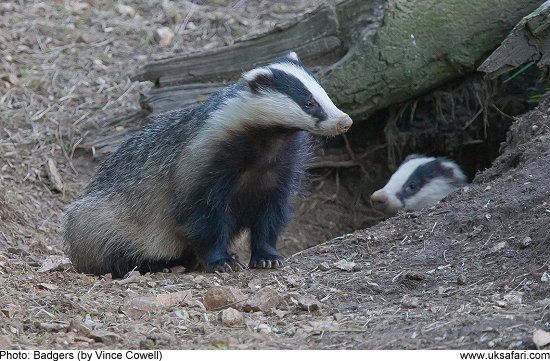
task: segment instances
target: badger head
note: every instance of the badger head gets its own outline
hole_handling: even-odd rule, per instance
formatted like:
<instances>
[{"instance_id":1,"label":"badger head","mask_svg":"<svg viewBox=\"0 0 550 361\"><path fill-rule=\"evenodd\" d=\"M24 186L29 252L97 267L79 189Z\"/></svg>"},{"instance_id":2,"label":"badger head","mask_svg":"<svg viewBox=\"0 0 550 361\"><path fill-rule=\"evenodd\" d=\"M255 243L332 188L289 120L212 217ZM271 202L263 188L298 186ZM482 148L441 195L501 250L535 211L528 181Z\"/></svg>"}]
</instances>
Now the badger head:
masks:
<instances>
[{"instance_id":1,"label":"badger head","mask_svg":"<svg viewBox=\"0 0 550 361\"><path fill-rule=\"evenodd\" d=\"M319 135L332 136L346 132L352 124L351 117L335 106L317 80L299 59L296 53L292 52L267 66L254 69L244 73L241 78L248 86L249 92L246 104L253 111L255 124L264 122L266 126L278 125L284 127L305 130Z\"/></svg>"},{"instance_id":2,"label":"badger head","mask_svg":"<svg viewBox=\"0 0 550 361\"><path fill-rule=\"evenodd\" d=\"M407 157L383 188L373 193L371 197L371 202L374 208L390 214L396 213L400 209L417 210L434 205L456 189L465 185L467 180L465 176L458 165L452 161L445 158L424 157L417 155L412 155Z\"/></svg>"}]
</instances>

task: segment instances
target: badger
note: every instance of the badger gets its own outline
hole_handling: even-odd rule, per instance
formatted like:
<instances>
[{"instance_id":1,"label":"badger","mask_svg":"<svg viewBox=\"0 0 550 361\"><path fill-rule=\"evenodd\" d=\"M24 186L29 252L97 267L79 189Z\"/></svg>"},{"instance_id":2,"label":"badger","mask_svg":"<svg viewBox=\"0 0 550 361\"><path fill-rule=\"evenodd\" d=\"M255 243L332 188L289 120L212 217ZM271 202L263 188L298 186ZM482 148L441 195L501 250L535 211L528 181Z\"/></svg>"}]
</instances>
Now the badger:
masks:
<instances>
[{"instance_id":1,"label":"badger","mask_svg":"<svg viewBox=\"0 0 550 361\"><path fill-rule=\"evenodd\" d=\"M202 269L221 272L240 271L247 267L227 250L232 241L243 231L249 231L251 255L249 268L281 268L284 260L277 250L277 238L291 217L293 198L298 193L310 152L311 135L334 136L346 132L352 124L350 116L336 107L312 73L308 70L295 53L291 52L268 65L244 72L238 82L227 87L212 95L202 104L162 114L137 134L126 141L100 165L81 197L67 207L64 220L63 246L77 271L90 274L110 274L118 279L134 269L142 273L155 272L180 264L190 270Z\"/></svg>"},{"instance_id":2,"label":"badger","mask_svg":"<svg viewBox=\"0 0 550 361\"><path fill-rule=\"evenodd\" d=\"M428 157L416 154L411 154L405 159L383 188L373 193L371 197L371 203L374 208L389 214L395 214L399 209L418 210L435 204L455 190L467 184L467 178L456 163L444 157Z\"/></svg>"}]
</instances>

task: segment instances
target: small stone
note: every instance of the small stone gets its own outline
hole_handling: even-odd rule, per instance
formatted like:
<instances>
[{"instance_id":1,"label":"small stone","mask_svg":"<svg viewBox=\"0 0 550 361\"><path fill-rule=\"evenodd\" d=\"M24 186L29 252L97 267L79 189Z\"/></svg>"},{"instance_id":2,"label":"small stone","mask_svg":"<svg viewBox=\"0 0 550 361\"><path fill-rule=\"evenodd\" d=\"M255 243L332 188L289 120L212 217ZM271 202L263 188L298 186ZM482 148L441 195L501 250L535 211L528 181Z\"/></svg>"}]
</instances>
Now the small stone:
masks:
<instances>
[{"instance_id":1,"label":"small stone","mask_svg":"<svg viewBox=\"0 0 550 361\"><path fill-rule=\"evenodd\" d=\"M319 264L318 268L322 271L326 271L330 270L331 267L330 266L328 263L329 262L321 262L323 263Z\"/></svg>"},{"instance_id":2,"label":"small stone","mask_svg":"<svg viewBox=\"0 0 550 361\"><path fill-rule=\"evenodd\" d=\"M66 270L71 267L71 262L68 258L60 256L56 256L52 255L45 259L38 270L41 273L57 271L62 271Z\"/></svg>"},{"instance_id":3,"label":"small stone","mask_svg":"<svg viewBox=\"0 0 550 361\"><path fill-rule=\"evenodd\" d=\"M212 286L214 286L214 284L211 280L206 277L202 275L198 275L193 278L193 283L195 283L196 287L199 288L209 288Z\"/></svg>"},{"instance_id":4,"label":"small stone","mask_svg":"<svg viewBox=\"0 0 550 361\"><path fill-rule=\"evenodd\" d=\"M268 334L272 332L272 330L270 326L262 323L263 324L259 324L256 329L259 333Z\"/></svg>"},{"instance_id":5,"label":"small stone","mask_svg":"<svg viewBox=\"0 0 550 361\"><path fill-rule=\"evenodd\" d=\"M290 275L286 277L285 278L285 279L291 287L296 288L302 287L304 283L304 281L303 277L300 277L296 275Z\"/></svg>"},{"instance_id":6,"label":"small stone","mask_svg":"<svg viewBox=\"0 0 550 361\"><path fill-rule=\"evenodd\" d=\"M415 297L408 295L404 295L401 299L401 305L406 308L416 308L420 305L419 300L417 297Z\"/></svg>"},{"instance_id":7,"label":"small stone","mask_svg":"<svg viewBox=\"0 0 550 361\"><path fill-rule=\"evenodd\" d=\"M309 322L312 328L315 332L330 331L335 331L339 329L338 323L335 321L331 319L326 319L324 320L314 320Z\"/></svg>"},{"instance_id":8,"label":"small stone","mask_svg":"<svg viewBox=\"0 0 550 361\"><path fill-rule=\"evenodd\" d=\"M219 286L210 288L206 293L204 297L204 305L207 310L217 310L236 305L239 306L240 303L245 301L247 298L241 291L235 288L227 286Z\"/></svg>"},{"instance_id":9,"label":"small stone","mask_svg":"<svg viewBox=\"0 0 550 361\"><path fill-rule=\"evenodd\" d=\"M38 286L39 288L49 290L57 290L59 287L56 285L48 283L39 283Z\"/></svg>"},{"instance_id":10,"label":"small stone","mask_svg":"<svg viewBox=\"0 0 550 361\"><path fill-rule=\"evenodd\" d=\"M524 238L520 241L520 247L522 248L526 248L531 245L532 241L532 238L528 236Z\"/></svg>"},{"instance_id":11,"label":"small stone","mask_svg":"<svg viewBox=\"0 0 550 361\"><path fill-rule=\"evenodd\" d=\"M192 300L192 294L190 290L186 290L184 291L180 291L162 294L157 295L155 300L158 305L166 307L173 307L179 305L184 302Z\"/></svg>"},{"instance_id":12,"label":"small stone","mask_svg":"<svg viewBox=\"0 0 550 361\"><path fill-rule=\"evenodd\" d=\"M298 305L302 310L310 312L318 310L321 308L321 303L313 296L307 295L303 295L305 296L299 296L297 300Z\"/></svg>"},{"instance_id":13,"label":"small stone","mask_svg":"<svg viewBox=\"0 0 550 361\"><path fill-rule=\"evenodd\" d=\"M509 303L512 304L522 304L522 295L524 295L520 292L513 291L503 296L503 299Z\"/></svg>"},{"instance_id":14,"label":"small stone","mask_svg":"<svg viewBox=\"0 0 550 361\"><path fill-rule=\"evenodd\" d=\"M544 272L541 277L541 281L544 282L546 282L550 281L550 274L548 272Z\"/></svg>"},{"instance_id":15,"label":"small stone","mask_svg":"<svg viewBox=\"0 0 550 361\"><path fill-rule=\"evenodd\" d=\"M90 332L90 338L97 342L100 342L106 345L112 345L116 343L117 343L120 338L120 336L114 332L98 330L94 330Z\"/></svg>"},{"instance_id":16,"label":"small stone","mask_svg":"<svg viewBox=\"0 0 550 361\"><path fill-rule=\"evenodd\" d=\"M148 335L147 336L147 340L153 341L156 346L169 346L177 342L177 338L174 336L168 333L160 332L156 332Z\"/></svg>"},{"instance_id":17,"label":"small stone","mask_svg":"<svg viewBox=\"0 0 550 361\"><path fill-rule=\"evenodd\" d=\"M462 285L466 284L466 278L464 274L460 274L457 278L457 283L458 285Z\"/></svg>"},{"instance_id":18,"label":"small stone","mask_svg":"<svg viewBox=\"0 0 550 361\"><path fill-rule=\"evenodd\" d=\"M87 44L92 42L93 41L92 37L88 34L86 33L84 33L80 35L77 40L78 42L85 43Z\"/></svg>"},{"instance_id":19,"label":"small stone","mask_svg":"<svg viewBox=\"0 0 550 361\"><path fill-rule=\"evenodd\" d=\"M252 279L252 280L248 282L248 285L249 289L253 292L255 292L261 289L261 281L258 279Z\"/></svg>"},{"instance_id":20,"label":"small stone","mask_svg":"<svg viewBox=\"0 0 550 361\"><path fill-rule=\"evenodd\" d=\"M242 313L237 310L233 308L230 307L223 310L220 317L223 324L229 327L233 327L242 326L244 323L244 317Z\"/></svg>"},{"instance_id":21,"label":"small stone","mask_svg":"<svg viewBox=\"0 0 550 361\"><path fill-rule=\"evenodd\" d=\"M406 273L405 278L409 279L410 280L420 281L425 279L426 277L422 274L418 272L414 271L409 271L411 272Z\"/></svg>"},{"instance_id":22,"label":"small stone","mask_svg":"<svg viewBox=\"0 0 550 361\"><path fill-rule=\"evenodd\" d=\"M90 328L83 324L80 320L76 319L72 319L69 323L68 330L74 332L74 333L78 333L87 338L89 337L91 331Z\"/></svg>"},{"instance_id":23,"label":"small stone","mask_svg":"<svg viewBox=\"0 0 550 361\"><path fill-rule=\"evenodd\" d=\"M144 278L140 273L139 271L131 271L126 274L124 279L114 281L114 283L121 285L124 285L132 283L138 283L145 279Z\"/></svg>"},{"instance_id":24,"label":"small stone","mask_svg":"<svg viewBox=\"0 0 550 361\"><path fill-rule=\"evenodd\" d=\"M274 308L273 313L276 315L280 318L282 318L286 316L289 312L287 311L276 309L275 310Z\"/></svg>"},{"instance_id":25,"label":"small stone","mask_svg":"<svg viewBox=\"0 0 550 361\"><path fill-rule=\"evenodd\" d=\"M279 304L283 301L283 297L277 291L270 287L265 287L256 293L244 303L242 308L244 312L268 311L271 309L277 308Z\"/></svg>"},{"instance_id":26,"label":"small stone","mask_svg":"<svg viewBox=\"0 0 550 361\"><path fill-rule=\"evenodd\" d=\"M119 311L127 315L132 318L140 318L143 314L156 311L164 307L168 308L177 306L183 303L189 303L192 299L192 295L190 290L182 291L156 295L158 296L140 296L131 298L121 306Z\"/></svg>"},{"instance_id":27,"label":"small stone","mask_svg":"<svg viewBox=\"0 0 550 361\"><path fill-rule=\"evenodd\" d=\"M10 73L2 75L1 79L9 83L14 86L18 85L19 81L19 80L16 74Z\"/></svg>"},{"instance_id":28,"label":"small stone","mask_svg":"<svg viewBox=\"0 0 550 361\"><path fill-rule=\"evenodd\" d=\"M186 269L185 267L180 265L177 265L170 268L170 270L171 273L176 273L178 274L185 273Z\"/></svg>"},{"instance_id":29,"label":"small stone","mask_svg":"<svg viewBox=\"0 0 550 361\"><path fill-rule=\"evenodd\" d=\"M116 5L116 10L120 15L132 17L135 16L136 12L134 8L130 6L119 3L119 4Z\"/></svg>"},{"instance_id":30,"label":"small stone","mask_svg":"<svg viewBox=\"0 0 550 361\"><path fill-rule=\"evenodd\" d=\"M503 241L495 244L489 251L488 250L489 254L492 254L498 252L506 247L507 243L504 241Z\"/></svg>"},{"instance_id":31,"label":"small stone","mask_svg":"<svg viewBox=\"0 0 550 361\"><path fill-rule=\"evenodd\" d=\"M538 348L540 349L545 346L550 345L550 332L545 331L543 330L539 329L534 332L533 337L533 341L537 347Z\"/></svg>"},{"instance_id":32,"label":"small stone","mask_svg":"<svg viewBox=\"0 0 550 361\"><path fill-rule=\"evenodd\" d=\"M48 331L57 331L64 330L68 329L70 325L68 322L64 322L60 321L61 322L54 322L50 323L44 322L39 322L37 325L40 329Z\"/></svg>"},{"instance_id":33,"label":"small stone","mask_svg":"<svg viewBox=\"0 0 550 361\"><path fill-rule=\"evenodd\" d=\"M173 32L170 28L166 27L162 27L155 30L153 35L154 39L158 44L162 46L169 46L174 36Z\"/></svg>"},{"instance_id":34,"label":"small stone","mask_svg":"<svg viewBox=\"0 0 550 361\"><path fill-rule=\"evenodd\" d=\"M351 272L359 270L360 267L354 262L351 262L344 259L343 259L339 261L335 263L334 262L334 266L339 269L344 271Z\"/></svg>"}]
</instances>

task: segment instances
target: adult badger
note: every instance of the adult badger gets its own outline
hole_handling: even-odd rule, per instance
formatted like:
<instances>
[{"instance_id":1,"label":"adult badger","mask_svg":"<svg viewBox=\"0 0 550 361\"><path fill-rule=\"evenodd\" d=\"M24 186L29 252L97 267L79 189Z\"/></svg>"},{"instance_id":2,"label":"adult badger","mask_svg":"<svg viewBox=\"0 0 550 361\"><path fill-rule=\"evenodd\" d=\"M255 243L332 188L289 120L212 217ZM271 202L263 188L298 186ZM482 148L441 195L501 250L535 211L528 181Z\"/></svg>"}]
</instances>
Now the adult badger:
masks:
<instances>
[{"instance_id":1,"label":"adult badger","mask_svg":"<svg viewBox=\"0 0 550 361\"><path fill-rule=\"evenodd\" d=\"M141 272L156 271L175 265L182 265L190 269L200 266L210 271L241 271L244 266L227 252L230 241L247 228L251 235L251 256L249 268L277 268L283 266L283 258L277 252L276 244L278 236L290 217L291 198L299 186L308 156L310 136L308 132L324 136L333 136L346 132L352 124L351 118L335 106L321 86L295 53L291 53L269 65L245 72L238 83L232 85L211 96L201 105L160 115L155 121L129 140L103 162L82 196L67 208L64 225L64 246L78 272L97 274L112 273L113 277L121 277L134 268Z\"/></svg>"},{"instance_id":2,"label":"adult badger","mask_svg":"<svg viewBox=\"0 0 550 361\"><path fill-rule=\"evenodd\" d=\"M374 208L390 214L396 213L399 209L414 210L419 210L433 205L454 191L467 183L466 177L456 163L443 157L429 157L413 154L406 158L383 188L373 193L371 197L371 202Z\"/></svg>"}]
</instances>

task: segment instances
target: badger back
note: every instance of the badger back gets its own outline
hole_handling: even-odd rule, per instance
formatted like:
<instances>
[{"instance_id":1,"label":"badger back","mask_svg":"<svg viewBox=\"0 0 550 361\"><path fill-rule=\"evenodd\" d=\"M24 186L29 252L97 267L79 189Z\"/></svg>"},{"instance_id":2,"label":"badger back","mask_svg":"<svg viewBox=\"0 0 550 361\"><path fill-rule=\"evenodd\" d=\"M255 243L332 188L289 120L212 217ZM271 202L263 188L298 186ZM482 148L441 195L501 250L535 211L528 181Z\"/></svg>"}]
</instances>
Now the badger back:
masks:
<instances>
[{"instance_id":1,"label":"badger back","mask_svg":"<svg viewBox=\"0 0 550 361\"><path fill-rule=\"evenodd\" d=\"M417 210L434 205L453 191L463 186L467 183L467 178L456 163L448 159L441 157L428 157L417 155L410 155L404 161L383 188L373 193L371 199L373 207L387 213L395 213L400 209Z\"/></svg>"}]
</instances>

